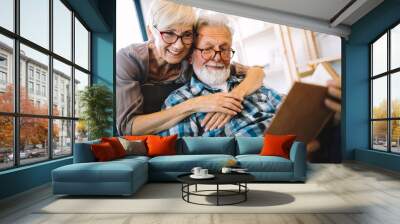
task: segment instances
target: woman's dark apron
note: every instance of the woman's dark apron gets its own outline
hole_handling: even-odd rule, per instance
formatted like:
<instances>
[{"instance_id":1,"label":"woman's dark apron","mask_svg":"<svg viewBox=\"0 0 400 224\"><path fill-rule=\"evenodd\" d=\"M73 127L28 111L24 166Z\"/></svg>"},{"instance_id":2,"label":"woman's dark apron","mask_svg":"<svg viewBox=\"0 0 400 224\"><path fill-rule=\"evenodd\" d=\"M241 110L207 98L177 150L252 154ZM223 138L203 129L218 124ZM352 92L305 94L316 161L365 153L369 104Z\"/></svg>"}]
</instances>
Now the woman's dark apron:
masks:
<instances>
[{"instance_id":1,"label":"woman's dark apron","mask_svg":"<svg viewBox=\"0 0 400 224\"><path fill-rule=\"evenodd\" d=\"M170 83L168 84L143 84L141 85L141 89L144 99L144 105L143 110L144 114L152 113L157 112L161 110L161 107L165 100L171 92L179 88L185 84L183 83Z\"/></svg>"}]
</instances>

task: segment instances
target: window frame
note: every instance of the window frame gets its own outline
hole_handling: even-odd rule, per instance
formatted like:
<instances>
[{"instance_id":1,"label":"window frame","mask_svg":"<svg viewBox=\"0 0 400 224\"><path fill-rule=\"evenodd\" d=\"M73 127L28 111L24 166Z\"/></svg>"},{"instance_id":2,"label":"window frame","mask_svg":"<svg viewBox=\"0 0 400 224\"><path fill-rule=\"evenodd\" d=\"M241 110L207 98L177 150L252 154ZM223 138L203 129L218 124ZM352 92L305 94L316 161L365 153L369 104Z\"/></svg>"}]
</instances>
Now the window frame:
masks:
<instances>
[{"instance_id":1,"label":"window frame","mask_svg":"<svg viewBox=\"0 0 400 224\"><path fill-rule=\"evenodd\" d=\"M392 114L391 83L392 75L394 75L400 71L400 67L395 68L391 70L391 33L392 29L400 25L400 21L397 21L380 34L368 44L369 50L369 72L368 70L369 78L369 149L375 151L389 153L398 155L400 152L392 152L392 129L391 125L392 121L400 121L400 117L393 117ZM386 77L387 97L387 103L386 107L387 113L386 118L373 118L373 82L374 80L382 77ZM382 36L387 35L387 64L386 71L382 73L374 75L373 72L373 44L377 42ZM386 136L387 134L386 143L386 151L381 150L374 148L373 123L375 121L387 121L386 128Z\"/></svg>"},{"instance_id":2,"label":"window frame","mask_svg":"<svg viewBox=\"0 0 400 224\"><path fill-rule=\"evenodd\" d=\"M88 76L89 80L88 86L92 86L92 65L91 56L92 42L91 44L92 31L76 11L75 12L66 0L59 0L71 13L70 24L71 22L71 59L68 59L54 52L53 25L54 21L53 14L53 0L48 0L49 8L49 45L48 49L27 39L20 35L20 0L14 0L13 3L14 16L13 21L14 30L12 31L0 26L0 35L9 38L13 41L13 53L12 51L13 62L10 69L14 80L14 97L13 101L14 103L12 112L4 112L0 111L0 116L9 117L13 118L13 166L0 168L0 172L17 168L45 162L47 161L69 157L73 155L75 139L75 130L76 122L80 118L75 116L75 108L71 107L71 115L59 116L53 115L53 70L53 60L57 60L71 67L71 92L73 95L71 104L74 105L75 101L75 90L74 86L75 78L75 68ZM48 56L48 70L45 90L45 94L48 98L48 111L46 115L21 113L20 108L20 89L21 85L20 68L21 63L20 48L21 44ZM20 153L20 118L43 118L47 119L48 126L47 145L47 149L48 155L38 162L34 162L21 164ZM67 155L57 156L53 155L54 149L53 144L53 124L58 120L71 122L71 153ZM75 63L75 18L79 21L88 32L88 70ZM33 71L33 79L30 79L30 75L29 70L30 66L27 62L26 82L33 81L34 89L36 93L35 84L40 83L42 88L42 81L41 77L43 70L39 71L39 80L36 79L37 67ZM40 90L39 97L43 97Z\"/></svg>"}]
</instances>

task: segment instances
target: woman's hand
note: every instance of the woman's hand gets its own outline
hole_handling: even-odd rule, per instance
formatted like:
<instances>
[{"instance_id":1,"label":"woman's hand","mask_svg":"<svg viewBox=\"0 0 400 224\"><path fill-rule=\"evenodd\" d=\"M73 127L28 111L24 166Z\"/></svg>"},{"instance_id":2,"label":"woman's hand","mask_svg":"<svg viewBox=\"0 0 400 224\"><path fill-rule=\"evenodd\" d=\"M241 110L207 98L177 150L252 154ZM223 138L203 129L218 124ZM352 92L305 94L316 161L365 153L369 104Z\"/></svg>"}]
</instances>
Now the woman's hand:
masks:
<instances>
[{"instance_id":1,"label":"woman's hand","mask_svg":"<svg viewBox=\"0 0 400 224\"><path fill-rule=\"evenodd\" d=\"M306 148L308 160L312 159L311 158L311 154L314 153L320 149L321 145L319 141L320 140L314 139L312 140L308 143L307 142Z\"/></svg>"},{"instance_id":2,"label":"woman's hand","mask_svg":"<svg viewBox=\"0 0 400 224\"><path fill-rule=\"evenodd\" d=\"M241 102L244 99L232 93L216 93L214 94L207 95L196 97L191 100L191 107L194 112L219 112L231 115L235 115L243 109Z\"/></svg>"},{"instance_id":3,"label":"woman's hand","mask_svg":"<svg viewBox=\"0 0 400 224\"><path fill-rule=\"evenodd\" d=\"M326 98L325 101L325 105L330 109L335 112L334 119L335 117L335 124L337 124L340 122L341 116L341 79L336 79L338 80L329 80L327 84L328 89L328 93L331 98Z\"/></svg>"},{"instance_id":4,"label":"woman's hand","mask_svg":"<svg viewBox=\"0 0 400 224\"><path fill-rule=\"evenodd\" d=\"M204 131L210 131L208 130L218 129L224 126L233 116L228 114L217 112L219 113L208 113L202 121L201 124L202 127L204 127Z\"/></svg>"}]
</instances>

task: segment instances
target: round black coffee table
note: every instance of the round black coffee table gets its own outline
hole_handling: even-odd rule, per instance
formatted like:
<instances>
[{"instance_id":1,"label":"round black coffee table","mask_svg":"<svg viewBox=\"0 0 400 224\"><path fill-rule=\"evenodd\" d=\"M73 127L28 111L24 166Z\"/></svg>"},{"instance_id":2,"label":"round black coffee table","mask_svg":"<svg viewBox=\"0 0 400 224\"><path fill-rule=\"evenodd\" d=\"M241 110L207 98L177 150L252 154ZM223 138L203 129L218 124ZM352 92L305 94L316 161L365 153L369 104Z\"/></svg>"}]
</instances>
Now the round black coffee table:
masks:
<instances>
[{"instance_id":1,"label":"round black coffee table","mask_svg":"<svg viewBox=\"0 0 400 224\"><path fill-rule=\"evenodd\" d=\"M178 175L177 180L183 184L181 189L182 193L182 199L187 202L190 203L202 205L217 205L217 206L238 204L247 200L247 193L249 190L246 184L255 180L255 178L253 175L246 173L231 173L225 174L219 173L213 174L215 177L211 179L194 179L190 177L191 173L186 174ZM216 197L216 204L207 204L197 203L190 200L190 196ZM241 196L239 200L229 203L220 203L221 197L229 197L232 196ZM196 185L216 185L216 190L198 190ZM220 189L220 185L234 185L238 186L238 190L226 190ZM190 191L190 186L195 185L195 191ZM206 194L204 193L215 192L215 194Z\"/></svg>"}]
</instances>

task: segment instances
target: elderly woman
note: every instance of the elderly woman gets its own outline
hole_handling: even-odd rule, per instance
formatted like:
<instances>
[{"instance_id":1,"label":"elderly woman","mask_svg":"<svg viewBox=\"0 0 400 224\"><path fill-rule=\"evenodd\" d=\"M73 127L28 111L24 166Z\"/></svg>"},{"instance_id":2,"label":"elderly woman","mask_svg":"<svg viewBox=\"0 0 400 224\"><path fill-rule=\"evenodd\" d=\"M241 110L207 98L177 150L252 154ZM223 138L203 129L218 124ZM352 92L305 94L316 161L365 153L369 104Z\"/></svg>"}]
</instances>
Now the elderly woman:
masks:
<instances>
[{"instance_id":1,"label":"elderly woman","mask_svg":"<svg viewBox=\"0 0 400 224\"><path fill-rule=\"evenodd\" d=\"M163 98L155 101L160 103L159 107L169 92L162 96L157 95L157 90L164 88L172 90L185 83L189 80L192 73L192 69L187 60L195 35L193 29L195 22L195 13L192 7L181 5L164 0L155 0L150 9L147 30L149 41L131 45L118 52L117 57L116 97L117 101L117 128L120 135L141 135L158 133L171 127L193 113L202 112L208 112L207 119L203 125L216 127L221 126L227 122L229 118L242 110L241 102L244 97L261 87L264 74L261 68L253 68L245 69L245 78L243 82L229 93L219 93L193 98L165 110L156 109L152 111L146 110L146 99ZM149 86L155 86L154 90L147 91ZM232 68L238 70L239 66L231 66Z\"/></svg>"}]
</instances>

